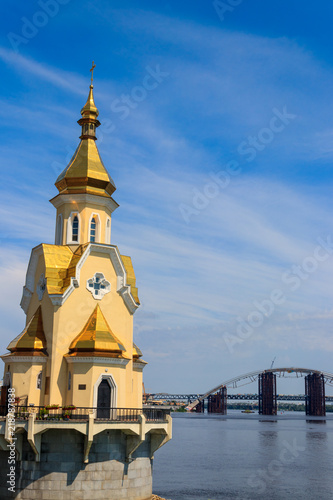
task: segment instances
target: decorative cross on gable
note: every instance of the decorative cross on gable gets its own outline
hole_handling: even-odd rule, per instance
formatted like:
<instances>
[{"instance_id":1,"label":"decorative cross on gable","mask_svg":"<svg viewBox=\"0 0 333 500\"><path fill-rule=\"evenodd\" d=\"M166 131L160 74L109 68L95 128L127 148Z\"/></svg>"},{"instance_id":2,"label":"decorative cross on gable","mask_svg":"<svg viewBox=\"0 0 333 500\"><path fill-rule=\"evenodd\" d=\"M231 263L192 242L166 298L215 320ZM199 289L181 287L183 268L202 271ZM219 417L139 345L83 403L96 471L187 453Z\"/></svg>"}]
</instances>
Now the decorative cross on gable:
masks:
<instances>
[{"instance_id":1,"label":"decorative cross on gable","mask_svg":"<svg viewBox=\"0 0 333 500\"><path fill-rule=\"evenodd\" d=\"M43 273L41 275L37 284L37 285L36 289L39 301L41 301L46 288L47 281Z\"/></svg>"},{"instance_id":2,"label":"decorative cross on gable","mask_svg":"<svg viewBox=\"0 0 333 500\"><path fill-rule=\"evenodd\" d=\"M87 286L86 284L87 290L89 290L92 294L95 300L101 300L104 296L106 294L110 292L111 287L110 282L107 281L104 277L103 273L94 273L96 274L92 278L87 280Z\"/></svg>"}]
</instances>

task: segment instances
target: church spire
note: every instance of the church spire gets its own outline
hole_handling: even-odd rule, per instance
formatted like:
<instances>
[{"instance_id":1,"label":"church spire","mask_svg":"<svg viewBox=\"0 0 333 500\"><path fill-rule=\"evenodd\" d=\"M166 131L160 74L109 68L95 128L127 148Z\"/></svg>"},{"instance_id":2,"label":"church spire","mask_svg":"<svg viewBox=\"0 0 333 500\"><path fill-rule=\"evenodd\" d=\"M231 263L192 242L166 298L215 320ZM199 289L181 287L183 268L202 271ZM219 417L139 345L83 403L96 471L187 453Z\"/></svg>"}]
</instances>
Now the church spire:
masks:
<instances>
[{"instance_id":1,"label":"church spire","mask_svg":"<svg viewBox=\"0 0 333 500\"><path fill-rule=\"evenodd\" d=\"M96 128L101 124L97 119L99 114L98 110L94 102L93 89L93 72L96 66L93 60L92 67L90 70L91 74L91 81L89 93L87 101L81 111L82 118L77 123L82 126L82 131L80 139L90 139L97 140L96 133Z\"/></svg>"},{"instance_id":2,"label":"church spire","mask_svg":"<svg viewBox=\"0 0 333 500\"><path fill-rule=\"evenodd\" d=\"M55 184L61 194L93 194L109 198L116 189L114 182L108 173L100 157L95 141L97 140L96 133L96 127L100 126L100 122L97 118L99 113L94 101L93 90L93 72L96 66L93 61L91 72L91 81L89 93L87 101L81 111L82 118L77 123L82 126L81 141L69 164L58 177Z\"/></svg>"}]
</instances>

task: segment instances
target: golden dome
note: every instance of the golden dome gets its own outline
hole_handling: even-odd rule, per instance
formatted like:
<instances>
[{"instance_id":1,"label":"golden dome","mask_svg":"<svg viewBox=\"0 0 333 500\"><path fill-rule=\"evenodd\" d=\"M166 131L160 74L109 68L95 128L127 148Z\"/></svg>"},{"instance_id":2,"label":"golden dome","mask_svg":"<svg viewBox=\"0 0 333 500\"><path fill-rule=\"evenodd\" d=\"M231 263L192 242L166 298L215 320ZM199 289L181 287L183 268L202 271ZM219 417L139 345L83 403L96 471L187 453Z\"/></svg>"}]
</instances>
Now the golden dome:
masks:
<instances>
[{"instance_id":1,"label":"golden dome","mask_svg":"<svg viewBox=\"0 0 333 500\"><path fill-rule=\"evenodd\" d=\"M121 355L125 352L125 348L119 340L113 333L108 324L101 310L99 305L97 305L81 332L72 342L69 348L71 352L68 356L75 356L78 352L101 353L105 356L110 355Z\"/></svg>"},{"instance_id":2,"label":"golden dome","mask_svg":"<svg viewBox=\"0 0 333 500\"><path fill-rule=\"evenodd\" d=\"M41 351L46 350L46 340L43 328L43 324L41 306L39 306L37 310L23 331L8 345L7 349L12 352L23 351Z\"/></svg>"},{"instance_id":3,"label":"golden dome","mask_svg":"<svg viewBox=\"0 0 333 500\"><path fill-rule=\"evenodd\" d=\"M135 343L133 341L133 353L132 355L134 360L136 360L140 358L141 356L142 358L142 353L141 351Z\"/></svg>"},{"instance_id":4,"label":"golden dome","mask_svg":"<svg viewBox=\"0 0 333 500\"><path fill-rule=\"evenodd\" d=\"M81 140L81 141L71 160L67 166L57 179L55 184L61 194L76 193L82 193L95 194L108 197L117 189L114 182L108 173L102 161L94 140L90 138Z\"/></svg>"},{"instance_id":5,"label":"golden dome","mask_svg":"<svg viewBox=\"0 0 333 500\"><path fill-rule=\"evenodd\" d=\"M93 114L94 114L96 118L99 114L98 110L94 102L93 89L93 85L90 85L90 88L88 98L86 103L82 109L80 114L84 117L88 115Z\"/></svg>"}]
</instances>

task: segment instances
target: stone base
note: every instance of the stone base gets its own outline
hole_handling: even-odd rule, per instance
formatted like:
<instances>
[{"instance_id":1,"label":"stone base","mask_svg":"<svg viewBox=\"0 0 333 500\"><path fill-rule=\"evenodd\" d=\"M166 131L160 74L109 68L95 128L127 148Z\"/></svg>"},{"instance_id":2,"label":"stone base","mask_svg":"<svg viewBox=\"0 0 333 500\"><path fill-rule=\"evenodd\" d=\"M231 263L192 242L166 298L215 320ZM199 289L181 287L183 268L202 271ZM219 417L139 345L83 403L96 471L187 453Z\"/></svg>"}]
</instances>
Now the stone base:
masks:
<instances>
[{"instance_id":1,"label":"stone base","mask_svg":"<svg viewBox=\"0 0 333 500\"><path fill-rule=\"evenodd\" d=\"M150 458L150 436L146 434L146 439L133 454L133 461L127 464L125 460L126 450L126 435L116 430L105 431L95 436L89 455L89 464L83 464L84 442L85 436L74 430L56 430L52 429L42 434L40 463L35 461L35 456L24 434L21 461L16 462L15 493L9 491L7 481L10 468L8 462L9 452L0 451L0 499L5 500L121 500L150 500L152 496L152 462Z\"/></svg>"}]
</instances>

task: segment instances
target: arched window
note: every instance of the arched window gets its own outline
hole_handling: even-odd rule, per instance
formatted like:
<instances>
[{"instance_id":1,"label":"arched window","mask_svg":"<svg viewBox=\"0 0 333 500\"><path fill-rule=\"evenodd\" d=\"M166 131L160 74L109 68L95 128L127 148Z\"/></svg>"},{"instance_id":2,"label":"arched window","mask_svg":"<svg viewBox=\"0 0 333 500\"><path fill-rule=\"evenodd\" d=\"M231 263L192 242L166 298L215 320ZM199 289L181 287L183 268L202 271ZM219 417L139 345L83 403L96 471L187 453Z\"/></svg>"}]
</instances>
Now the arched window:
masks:
<instances>
[{"instance_id":1,"label":"arched window","mask_svg":"<svg viewBox=\"0 0 333 500\"><path fill-rule=\"evenodd\" d=\"M42 384L42 372L39 372L37 376L37 382L36 386L38 390L39 389L40 391Z\"/></svg>"},{"instance_id":2,"label":"arched window","mask_svg":"<svg viewBox=\"0 0 333 500\"><path fill-rule=\"evenodd\" d=\"M11 375L9 371L7 372L6 371L3 381L3 386L8 387L12 386L11 385ZM9 370L9 368L7 369Z\"/></svg>"},{"instance_id":3,"label":"arched window","mask_svg":"<svg viewBox=\"0 0 333 500\"><path fill-rule=\"evenodd\" d=\"M73 218L72 231L72 241L74 242L78 242L79 224L79 220L77 215L76 214Z\"/></svg>"},{"instance_id":4,"label":"arched window","mask_svg":"<svg viewBox=\"0 0 333 500\"><path fill-rule=\"evenodd\" d=\"M81 222L80 215L77 211L73 211L69 216L68 218L67 225L67 231L66 244L73 244L80 243L80 232Z\"/></svg>"},{"instance_id":5,"label":"arched window","mask_svg":"<svg viewBox=\"0 0 333 500\"><path fill-rule=\"evenodd\" d=\"M61 245L62 243L63 224L62 214L59 214L57 219L56 230L55 244L57 245Z\"/></svg>"},{"instance_id":6,"label":"arched window","mask_svg":"<svg viewBox=\"0 0 333 500\"><path fill-rule=\"evenodd\" d=\"M111 220L112 219L108 218L106 224L105 241L106 244L110 244L111 240Z\"/></svg>"},{"instance_id":7,"label":"arched window","mask_svg":"<svg viewBox=\"0 0 333 500\"><path fill-rule=\"evenodd\" d=\"M93 216L91 220L90 227L90 242L95 242L96 240L96 216Z\"/></svg>"}]
</instances>

